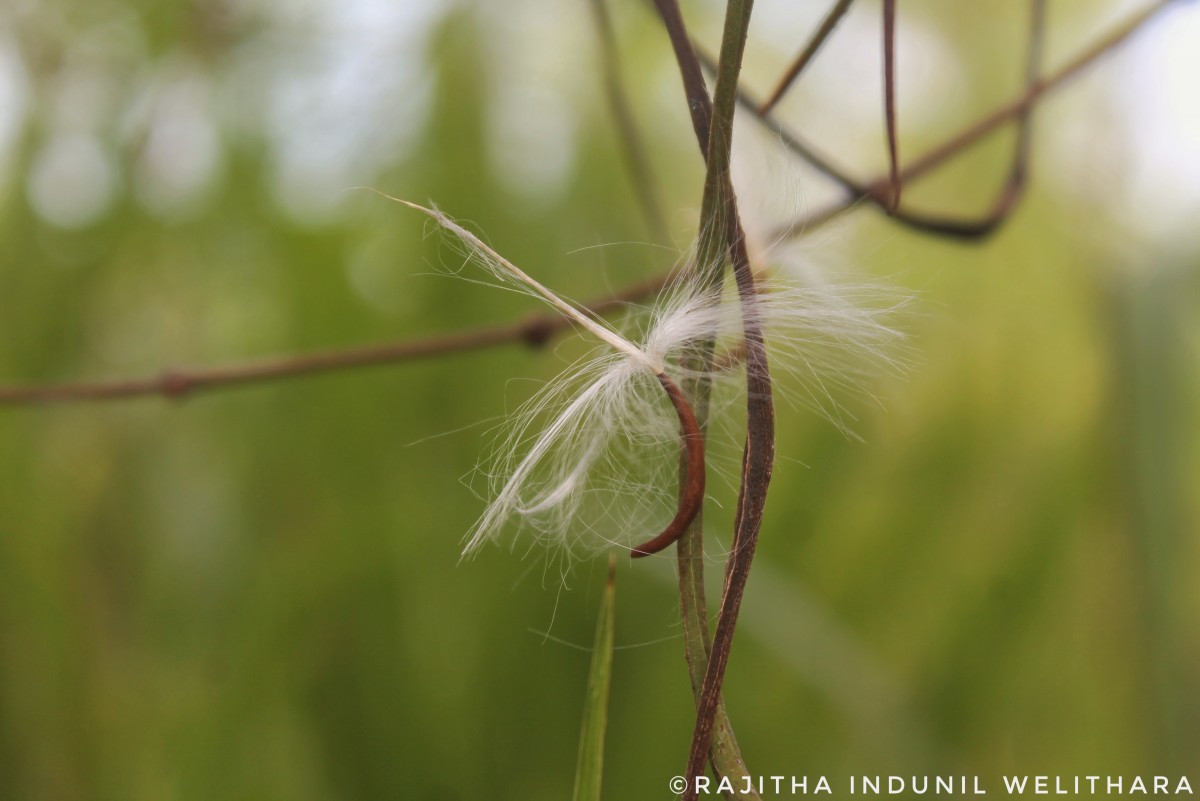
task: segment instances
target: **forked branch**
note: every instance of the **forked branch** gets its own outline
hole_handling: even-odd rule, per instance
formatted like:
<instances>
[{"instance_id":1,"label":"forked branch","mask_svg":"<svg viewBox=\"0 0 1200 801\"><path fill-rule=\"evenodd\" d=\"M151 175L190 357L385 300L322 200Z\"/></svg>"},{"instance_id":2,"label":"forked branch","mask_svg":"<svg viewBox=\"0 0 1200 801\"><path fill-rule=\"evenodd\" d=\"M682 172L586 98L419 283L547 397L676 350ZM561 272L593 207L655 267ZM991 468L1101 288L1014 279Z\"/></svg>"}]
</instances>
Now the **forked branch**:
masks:
<instances>
[{"instance_id":1,"label":"forked branch","mask_svg":"<svg viewBox=\"0 0 1200 801\"><path fill-rule=\"evenodd\" d=\"M761 116L769 114L791 87L795 81L816 55L848 10L853 0L837 0L805 47L790 66L768 98L756 109Z\"/></svg>"},{"instance_id":2,"label":"forked branch","mask_svg":"<svg viewBox=\"0 0 1200 801\"><path fill-rule=\"evenodd\" d=\"M1102 57L1122 44L1159 14L1180 0L1158 0L1132 16L1056 71L1031 83L1020 96L992 110L901 168L899 174L901 182L909 183L925 175L966 150L1015 119L1028 121L1028 114L1044 95L1059 88ZM1008 180L988 213L974 220L956 220L899 209L892 217L911 227L937 234L969 239L981 238L994 231L1015 207L1025 180L1024 169L1021 165L1020 180ZM886 206L888 176L880 176L865 182L856 182L838 171L841 177L838 181L850 192L848 197L777 228L771 235L779 238L801 236L864 200L881 207ZM1032 16L1036 32L1029 56L1031 71L1040 63L1041 31L1044 10L1038 5ZM828 174L831 164L818 165L805 151L807 146L800 142L800 147L787 146ZM1018 148L1028 148L1027 134L1019 134ZM769 118L764 118L773 130L780 131L778 124ZM1023 165L1025 156L1018 156L1017 164Z\"/></svg>"}]
</instances>

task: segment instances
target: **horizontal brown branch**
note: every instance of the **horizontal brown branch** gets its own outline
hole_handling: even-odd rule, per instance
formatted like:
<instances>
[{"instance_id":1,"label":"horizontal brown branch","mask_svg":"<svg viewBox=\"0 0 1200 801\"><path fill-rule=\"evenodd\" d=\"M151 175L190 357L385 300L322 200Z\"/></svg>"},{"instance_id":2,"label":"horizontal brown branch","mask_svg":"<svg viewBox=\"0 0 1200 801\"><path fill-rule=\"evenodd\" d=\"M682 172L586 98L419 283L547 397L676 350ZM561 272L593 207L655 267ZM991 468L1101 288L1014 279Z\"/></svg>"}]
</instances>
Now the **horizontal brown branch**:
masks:
<instances>
[{"instance_id":1,"label":"horizontal brown branch","mask_svg":"<svg viewBox=\"0 0 1200 801\"><path fill-rule=\"evenodd\" d=\"M125 399L152 396L180 399L196 393L289 378L424 359L493 346L522 343L535 347L572 326L565 319L547 314L530 317L521 322L474 329L440 336L295 355L207 368L172 368L151 376L58 383L0 386L0 405L12 406ZM1138 13L1055 72L1030 85L1020 96L988 113L900 169L900 178L907 183L922 177L1008 123L1025 115L1047 93L1057 88L1128 39L1156 15L1179 0L1159 0ZM861 183L780 127L769 114L762 118L778 130L789 148L848 190L849 197L784 226L774 233L780 236L801 236L864 199L881 206L887 203L889 176L882 176ZM977 221L955 221L899 208L892 218L911 226L964 237L978 237L991 231L1015 203L1020 192L1010 183L1003 191L989 214ZM668 280L662 275L587 306L599 314L655 295ZM707 127L708 98L702 78L693 67L688 83L690 110ZM740 102L752 113L759 114L760 104L744 91ZM677 41L687 41L685 32Z\"/></svg>"},{"instance_id":2,"label":"horizontal brown branch","mask_svg":"<svg viewBox=\"0 0 1200 801\"><path fill-rule=\"evenodd\" d=\"M565 317L551 314L537 314L516 323L484 327L432 337L286 356L208 368L170 368L154 376L20 386L0 387L0 405L23 405L89 401L119 400L148 396L182 399L201 391L231 388L282 379L425 359L505 344L522 344L538 348L556 335L573 327ZM657 294L668 282L665 276L637 284L587 306L594 314L608 313Z\"/></svg>"}]
</instances>

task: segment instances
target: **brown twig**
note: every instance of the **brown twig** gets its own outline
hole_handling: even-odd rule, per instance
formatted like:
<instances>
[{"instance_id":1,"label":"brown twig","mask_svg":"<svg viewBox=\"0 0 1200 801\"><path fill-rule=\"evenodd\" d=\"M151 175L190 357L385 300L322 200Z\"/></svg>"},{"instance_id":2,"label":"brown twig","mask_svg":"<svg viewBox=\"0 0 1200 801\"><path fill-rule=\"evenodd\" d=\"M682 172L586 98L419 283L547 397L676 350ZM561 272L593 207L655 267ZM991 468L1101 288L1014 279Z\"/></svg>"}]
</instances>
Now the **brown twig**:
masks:
<instances>
[{"instance_id":1,"label":"brown twig","mask_svg":"<svg viewBox=\"0 0 1200 801\"><path fill-rule=\"evenodd\" d=\"M692 407L680 388L664 373L659 373L657 377L667 394L680 420L681 436L686 467L683 473L684 479L675 516L659 535L631 549L631 557L638 558L660 552L676 542L686 531L701 509L705 490L705 453L704 436Z\"/></svg>"},{"instance_id":2,"label":"brown twig","mask_svg":"<svg viewBox=\"0 0 1200 801\"><path fill-rule=\"evenodd\" d=\"M716 635L709 633L703 577L703 541L699 515L678 542L677 559L679 570L681 614L685 635L685 651L697 707L696 726L689 755L685 798L695 799L695 780L708 758L718 776L743 777L749 775L724 708L720 692L748 565L733 570L733 560L752 557L773 458L774 423L769 372L756 315L747 312L754 301L754 282L729 173L736 91L751 3L730 0L722 46L722 66L717 71L717 100L709 100L703 81L703 70L675 0L654 0L674 50L687 95L697 142L707 163L697 258L698 280L715 283L722 280L724 256L732 256L743 310L745 349L755 354L747 359L748 408L746 457L765 457L765 475L751 475L744 460L738 520ZM693 389L697 411L706 410L710 388L707 380L695 380ZM712 340L700 344L702 368L712 361ZM759 514L743 515L748 498ZM749 537L749 547L737 545ZM752 790L746 797L758 798ZM761 446L765 438L767 453Z\"/></svg>"},{"instance_id":3,"label":"brown twig","mask_svg":"<svg viewBox=\"0 0 1200 801\"><path fill-rule=\"evenodd\" d=\"M698 705L702 696L710 660L712 636L709 626L704 582L703 513L702 508L677 542L677 560L679 580L681 620L684 632L685 658L694 696ZM677 0L654 0L654 4L662 20L679 68L697 143L707 163L709 154L713 109L696 51L684 24ZM713 716L710 760L716 775L737 779L749 775L719 694ZM711 387L705 371L712 358L713 342L700 343L692 365L697 376L686 383L703 432ZM697 257L698 280L721 280L724 260L702 250L704 246L719 252L727 250L720 237L713 238L714 227L710 225L703 229ZM706 175L706 201L710 182L715 182L715 174L711 169ZM686 480L686 460L680 460L681 479ZM706 220L711 209L701 213Z\"/></svg>"},{"instance_id":4,"label":"brown twig","mask_svg":"<svg viewBox=\"0 0 1200 801\"><path fill-rule=\"evenodd\" d=\"M763 115L760 111L761 104L749 90L739 86L737 99L739 104L750 113L761 120L779 136L787 147L809 163L817 170L849 191L867 190L848 171L835 164L833 160L817 152L813 146L783 128L773 115ZM697 44L693 43L698 60L705 70L715 73L717 69L717 60Z\"/></svg>"},{"instance_id":5,"label":"brown twig","mask_svg":"<svg viewBox=\"0 0 1200 801\"><path fill-rule=\"evenodd\" d=\"M522 343L532 347L540 347L553 337L571 328L572 324L560 314L537 314L513 324L490 326L441 336L297 355L211 368L178 368L166 370L156 376L69 383L0 387L0 405L25 405L85 401L117 400L149 396L183 399L197 392L266 382L273 380L417 360L506 344ZM669 282L666 275L633 286L586 306L598 315L623 308L628 304L657 294Z\"/></svg>"},{"instance_id":6,"label":"brown twig","mask_svg":"<svg viewBox=\"0 0 1200 801\"><path fill-rule=\"evenodd\" d=\"M652 233L661 240L667 239L668 231L653 172L644 145L644 141L629 102L621 76L618 46L606 0L590 0L599 40L607 101L620 138L627 169L640 205Z\"/></svg>"},{"instance_id":7,"label":"brown twig","mask_svg":"<svg viewBox=\"0 0 1200 801\"><path fill-rule=\"evenodd\" d=\"M883 0L882 8L885 124L888 147L890 184L886 209L889 214L894 213L899 206L901 191L901 179L899 173L898 139L897 132L895 78L895 0Z\"/></svg>"},{"instance_id":8,"label":"brown twig","mask_svg":"<svg viewBox=\"0 0 1200 801\"><path fill-rule=\"evenodd\" d=\"M817 30L804 48L782 77L776 87L768 97L757 109L758 114L762 116L768 115L790 88L793 83L812 60L846 13L853 0L838 0L826 16Z\"/></svg>"},{"instance_id":9,"label":"brown twig","mask_svg":"<svg viewBox=\"0 0 1200 801\"><path fill-rule=\"evenodd\" d=\"M759 317L755 309L757 302L754 276L746 246L729 170L740 72L753 4L752 0L728 0L707 143L697 127L698 143L706 146L706 179L701 211L701 236L697 251L701 269L720 271L723 259L714 258L722 250L731 258L742 311L747 387L747 434L731 554L728 561L719 617L712 638L710 654L697 699L697 715L687 767L684 801L694 801L697 795L696 779L710 758L714 727L721 705L721 690L741 603L755 550L774 461L774 416L771 379ZM679 64L684 74L702 71L693 49L692 61ZM682 29L673 35L687 35Z\"/></svg>"},{"instance_id":10,"label":"brown twig","mask_svg":"<svg viewBox=\"0 0 1200 801\"><path fill-rule=\"evenodd\" d=\"M692 40L687 32L677 0L653 0L662 20L678 64L695 133L702 155L707 156L712 116L712 102L707 89L703 72L697 57Z\"/></svg>"},{"instance_id":11,"label":"brown twig","mask_svg":"<svg viewBox=\"0 0 1200 801\"><path fill-rule=\"evenodd\" d=\"M1035 104L1029 103L1017 115L1017 139L1011 168L1007 177L987 211L978 217L970 218L935 215L904 209L893 209L888 212L896 221L912 229L959 239L979 241L996 232L1011 215L1022 197L1028 182L1028 169L1032 135L1032 113ZM1045 0L1031 0L1030 43L1027 55L1025 87L1028 91L1038 83L1045 32ZM834 209L826 210L810 217L807 223L807 230L811 230L847 208L840 204ZM871 184L851 189L859 197L880 198L880 178ZM788 132L780 132L785 145L791 145Z\"/></svg>"},{"instance_id":12,"label":"brown twig","mask_svg":"<svg viewBox=\"0 0 1200 801\"><path fill-rule=\"evenodd\" d=\"M713 635L710 658L699 698L687 773L690 785L684 801L694 801L696 794L695 778L701 771L712 740L713 722L719 706L721 691L742 601L756 549L774 463L774 414L771 381L762 331L753 311L747 311L756 303L753 273L730 189L731 220L728 233L732 240L734 274L743 308L745 361L747 382L747 437L743 455L741 484L734 521L734 532L717 624Z\"/></svg>"},{"instance_id":13,"label":"brown twig","mask_svg":"<svg viewBox=\"0 0 1200 801\"><path fill-rule=\"evenodd\" d=\"M890 187L888 177L880 178L869 184L858 181L830 158L818 152L814 146L786 128L773 115L759 116L759 103L748 89L740 88L738 103L765 124L786 148L802 158L818 171L844 188L852 196L850 200L823 211L827 215L817 219L815 215L806 218L803 224L814 227L841 212L848 206L862 199L868 200L883 209L887 209ZM899 208L890 212L891 218L898 223L915 230L968 239L978 238L994 229L996 223L971 220L957 221ZM1006 187L994 208L1011 209L1020 194L1010 196ZM772 233L774 237L796 236L805 232L788 225ZM715 71L715 60L698 47L696 53L707 69ZM903 183L905 172L902 168L900 175Z\"/></svg>"},{"instance_id":14,"label":"brown twig","mask_svg":"<svg viewBox=\"0 0 1200 801\"><path fill-rule=\"evenodd\" d=\"M1032 136L1032 114L1035 104L1029 104L1016 116L1017 134L1012 163L1007 177L987 211L976 218L961 218L931 215L915 212L906 212L910 226L928 232L968 240L981 240L996 232L1009 218L1021 199L1028 184L1029 166ZM1030 43L1027 55L1025 87L1028 91L1038 83L1045 33L1045 0L1031 0Z\"/></svg>"},{"instance_id":15,"label":"brown twig","mask_svg":"<svg viewBox=\"0 0 1200 801\"><path fill-rule=\"evenodd\" d=\"M1084 69L1120 45L1157 15L1179 0L1159 0L1134 15L1052 74L1033 83L1018 97L996 108L901 168L900 179L907 183L917 179L966 150L1013 119L1021 119L1047 93L1060 87ZM1015 188L1010 181L1003 189L989 213L976 220L949 221L937 216L898 210L894 217L912 227L937 233L966 238L978 238L993 232L1013 208L1020 195L1019 183ZM851 187L844 181L838 181L849 190L851 196L776 229L772 236L785 237L801 235L836 217L863 199L880 206L885 202L888 178L884 176ZM790 148L807 159L799 148Z\"/></svg>"},{"instance_id":16,"label":"brown twig","mask_svg":"<svg viewBox=\"0 0 1200 801\"><path fill-rule=\"evenodd\" d=\"M560 319L546 314L515 325L496 326L422 340L388 343L204 369L177 368L149 377L0 387L0 405L23 405L67 402L113 400L149 396L181 398L197 392L361 367L394 363L516 342L535 345L570 326ZM900 169L903 182L914 181L964 151L1012 119L1021 119L1044 96L1114 49L1176 0L1160 0L1138 13L1055 72L1029 86L1021 96L991 111ZM815 152L806 142L786 131L769 115L763 117L788 147L848 190L852 196L777 229L777 236L796 236L821 225L864 199L880 204L886 199L886 177L860 183ZM956 221L899 209L893 218L911 227L966 238L977 238L994 231L1019 200L1021 182L1008 181L989 214L980 219ZM689 105L697 131L706 137L712 107L697 60L704 56L694 50L684 28L682 36L670 37L685 77ZM665 277L633 287L589 308L599 312L653 295L665 284ZM667 0L654 0L670 29L672 4ZM740 104L756 113L759 106L747 92L740 93ZM683 24L675 6L674 19Z\"/></svg>"}]
</instances>

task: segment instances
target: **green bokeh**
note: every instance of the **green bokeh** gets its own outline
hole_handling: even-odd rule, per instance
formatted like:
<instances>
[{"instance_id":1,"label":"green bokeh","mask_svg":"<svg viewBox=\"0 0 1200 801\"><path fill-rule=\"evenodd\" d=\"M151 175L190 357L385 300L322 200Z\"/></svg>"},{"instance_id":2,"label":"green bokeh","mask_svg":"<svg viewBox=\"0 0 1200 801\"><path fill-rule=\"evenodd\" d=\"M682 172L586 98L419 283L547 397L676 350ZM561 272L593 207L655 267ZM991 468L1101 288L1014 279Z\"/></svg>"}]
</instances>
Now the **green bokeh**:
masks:
<instances>
[{"instance_id":1,"label":"green bokeh","mask_svg":"<svg viewBox=\"0 0 1200 801\"><path fill-rule=\"evenodd\" d=\"M589 654L561 643L590 644L605 560L577 565L565 583L536 553L492 548L460 564L460 542L484 505L467 486L494 423L579 352L573 343L539 353L513 347L201 395L180 404L157 399L0 410L0 791L2 799L563 799L570 793ZM1197 384L1198 238L1160 240L1112 218L1110 206L1062 190L1051 156L1036 159L1034 189L1008 227L984 246L962 246L906 233L867 209L803 240L814 259L826 249L919 295L907 319L912 366L843 401L864 441L848 440L827 422L781 403L776 478L727 683L727 702L750 768L762 774L943 774L1145 774L1186 771L1200 756L1200 636ZM433 333L516 319L534 310L530 300L432 273L459 263L415 215L368 193L351 193L323 220L288 214L272 181L274 146L230 98L227 66L249 45L290 46L269 15L235 5L55 2L0 9L0 29L26 69L30 103L0 187L0 381L15 383L126 375ZM458 4L432 26L422 72L431 93L427 118L367 182L395 195L434 202L477 228L501 251L571 297L588 298L667 268L675 254L634 244L580 251L598 243L648 241L605 110L594 50L576 52L575 158L561 186L524 198L496 174L488 110L505 61L532 40L493 28L495 7ZM610 798L661 798L686 759L692 712L669 559L621 564L617 587L617 646L614 668L604 794ZM224 161L206 190L182 211L156 208L134 192L139 145L123 130L125 86L171 70L182 58L213 80ZM116 160L116 196L102 216L74 230L41 219L29 202L28 171L52 131L54 87L81 48L121 79L97 134ZM620 7L618 33L676 241L685 246L699 197L700 168L681 97L670 78L670 55L650 13ZM912 153L1013 90L1021 15L991 2L1015 50L984 53L971 19L945 18L934 30L970 64L970 95L911 132ZM975 208L1004 170L1006 139L912 195L928 207ZM555 24L590 47L586 4L565 12L544 2L513 18ZM715 580L733 494L719 482L709 526ZM751 43L750 76L763 85L788 56ZM1060 33L1088 12L1074 4L1055 22ZM882 150L861 155L860 174L880 167ZM107 31L137 31L136 45Z\"/></svg>"}]
</instances>

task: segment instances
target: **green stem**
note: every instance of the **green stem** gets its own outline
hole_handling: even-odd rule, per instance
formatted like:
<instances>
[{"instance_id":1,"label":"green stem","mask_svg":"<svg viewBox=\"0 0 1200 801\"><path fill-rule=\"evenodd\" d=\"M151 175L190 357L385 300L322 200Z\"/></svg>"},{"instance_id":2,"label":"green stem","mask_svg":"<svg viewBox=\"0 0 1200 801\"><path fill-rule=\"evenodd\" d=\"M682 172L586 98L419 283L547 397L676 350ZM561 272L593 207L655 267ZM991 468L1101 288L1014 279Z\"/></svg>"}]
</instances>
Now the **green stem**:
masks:
<instances>
[{"instance_id":1,"label":"green stem","mask_svg":"<svg viewBox=\"0 0 1200 801\"><path fill-rule=\"evenodd\" d=\"M681 609L685 646L685 655L694 696L698 701L708 668L711 645L711 638L706 607L706 596L703 584L703 554L702 525L699 514L690 528L678 542L677 547ZM723 701L718 699L713 721L710 757L713 768L719 776L727 776L738 785L743 778L750 775L741 753ZM756 794L743 797L757 798Z\"/></svg>"},{"instance_id":2,"label":"green stem","mask_svg":"<svg viewBox=\"0 0 1200 801\"><path fill-rule=\"evenodd\" d=\"M729 0L714 99L710 100L704 85L702 71L675 0L654 0L670 37L682 75L698 143L705 156L707 169L696 258L697 281L719 287L730 258L742 308L747 388L747 438L731 554L715 633L709 639L702 578L703 547L698 519L681 540L679 547L681 603L692 683L696 691L697 715L688 765L685 801L696 798L695 779L709 759L717 773L736 779L747 774L724 710L720 692L740 605L754 552L774 459L774 419L771 384L762 333L756 314L748 313L755 301L756 289L730 177L734 113L738 97L738 81L753 0ZM701 419L708 409L709 383L700 380L688 387L693 405ZM712 339L701 342L696 360L703 375L712 360ZM759 797L751 791L745 797Z\"/></svg>"},{"instance_id":3,"label":"green stem","mask_svg":"<svg viewBox=\"0 0 1200 801\"><path fill-rule=\"evenodd\" d=\"M703 515L702 509L677 544L681 618L684 636L686 661L695 699L699 705L710 661L711 641L704 582ZM654 0L676 55L698 144L707 162L710 156L713 104L704 82L702 69L693 47L676 0ZM712 211L716 197L709 198L719 183L706 179L706 197L709 210L701 218L703 227L697 253L697 278L719 284L723 279L724 267L727 260L721 210ZM749 773L743 759L724 705L718 695L711 719L711 742L709 758L716 775L728 777L738 785ZM707 377L713 356L714 341L710 339L698 343L694 356L687 362L687 373L696 377L685 381L683 387L703 430L707 429L711 383ZM724 147L717 148L717 164L723 165L720 171L727 177L732 130L732 109L725 109ZM685 482L685 467L681 459L681 487ZM743 797L758 798L753 793Z\"/></svg>"},{"instance_id":4,"label":"green stem","mask_svg":"<svg viewBox=\"0 0 1200 801\"><path fill-rule=\"evenodd\" d=\"M689 780L683 801L696 799L695 779L713 753L718 710L722 706L720 694L741 603L755 550L774 461L774 416L770 375L759 317L751 309L756 300L756 289L730 176L734 115L738 100L739 77L753 4L752 0L729 0L719 59L707 153L707 169L698 248L699 268L710 276L721 276L728 254L742 306L747 388L747 433L731 551L727 566L720 614L711 644L710 657L697 700L697 715L686 775Z\"/></svg>"},{"instance_id":5,"label":"green stem","mask_svg":"<svg viewBox=\"0 0 1200 801\"><path fill-rule=\"evenodd\" d=\"M726 22L720 52L706 155L707 170L701 209L701 228L698 246L698 268L708 280L720 282L732 243L727 238L728 211L733 196L729 173L732 147L734 114L737 102L738 79L753 0L730 0L727 9Z\"/></svg>"}]
</instances>

